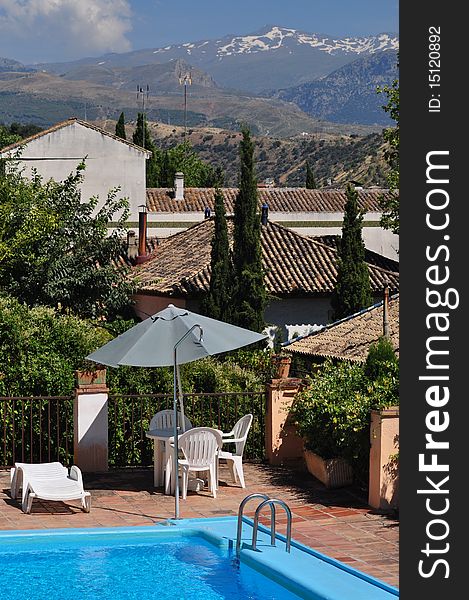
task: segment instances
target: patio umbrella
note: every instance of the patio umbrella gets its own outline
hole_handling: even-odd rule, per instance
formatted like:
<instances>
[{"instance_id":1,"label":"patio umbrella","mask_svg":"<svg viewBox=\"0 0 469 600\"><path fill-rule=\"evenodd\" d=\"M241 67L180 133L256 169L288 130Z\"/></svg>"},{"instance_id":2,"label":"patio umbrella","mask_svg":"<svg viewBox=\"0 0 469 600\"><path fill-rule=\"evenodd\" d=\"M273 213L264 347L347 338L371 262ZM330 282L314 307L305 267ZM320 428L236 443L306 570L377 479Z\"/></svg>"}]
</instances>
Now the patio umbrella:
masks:
<instances>
[{"instance_id":1,"label":"patio umbrella","mask_svg":"<svg viewBox=\"0 0 469 600\"><path fill-rule=\"evenodd\" d=\"M176 488L175 493L175 518L179 518L178 444L177 419L177 409L178 387L180 390L179 365L194 361L209 356L230 351L266 339L267 336L174 306L170 303L166 308L141 322L86 357L88 359L101 364L116 367L123 365L145 367L173 366L174 451L175 477Z\"/></svg>"}]
</instances>

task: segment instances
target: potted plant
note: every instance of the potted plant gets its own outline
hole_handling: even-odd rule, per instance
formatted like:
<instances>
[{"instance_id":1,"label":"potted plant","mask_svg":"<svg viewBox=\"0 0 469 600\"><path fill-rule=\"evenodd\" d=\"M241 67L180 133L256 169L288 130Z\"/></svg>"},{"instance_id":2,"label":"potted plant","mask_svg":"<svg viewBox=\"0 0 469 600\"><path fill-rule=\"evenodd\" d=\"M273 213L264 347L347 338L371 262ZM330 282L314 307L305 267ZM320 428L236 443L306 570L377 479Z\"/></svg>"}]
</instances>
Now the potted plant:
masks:
<instances>
[{"instance_id":1,"label":"potted plant","mask_svg":"<svg viewBox=\"0 0 469 600\"><path fill-rule=\"evenodd\" d=\"M370 454L370 432L371 410L399 405L399 363L387 341L381 342L371 347L365 364L327 360L308 378L306 387L297 395L290 414L297 424L297 428L304 441L306 463L316 477L330 487L350 484L353 478L358 480L364 487L368 486ZM345 466L344 461L353 468L353 475L350 468Z\"/></svg>"},{"instance_id":2,"label":"potted plant","mask_svg":"<svg viewBox=\"0 0 469 600\"><path fill-rule=\"evenodd\" d=\"M305 463L309 472L323 483L328 488L336 488L351 485L354 479L353 470L350 464L343 457L329 458L324 458L305 447L304 452Z\"/></svg>"},{"instance_id":3,"label":"potted plant","mask_svg":"<svg viewBox=\"0 0 469 600\"><path fill-rule=\"evenodd\" d=\"M97 384L104 386L106 383L106 368L98 365L93 368L87 368L75 371L76 384L78 388L86 387Z\"/></svg>"},{"instance_id":4,"label":"potted plant","mask_svg":"<svg viewBox=\"0 0 469 600\"><path fill-rule=\"evenodd\" d=\"M362 386L363 375L361 365L344 364L336 365L327 360L308 380L307 387L297 395L291 414L304 441L304 455L306 466L311 474L321 481L328 489L350 485L354 479L354 472L351 465L361 458L362 442L365 435L368 441L369 416L359 406L360 402L355 391Z\"/></svg>"},{"instance_id":5,"label":"potted plant","mask_svg":"<svg viewBox=\"0 0 469 600\"><path fill-rule=\"evenodd\" d=\"M286 353L281 353L277 354L272 354L272 362L274 366L274 376L281 379L284 378L288 378L291 364L291 356Z\"/></svg>"},{"instance_id":6,"label":"potted plant","mask_svg":"<svg viewBox=\"0 0 469 600\"><path fill-rule=\"evenodd\" d=\"M288 378L292 359L291 355L284 350L282 344L282 332L281 327L276 327L273 349L273 353L271 357L273 368L273 377L281 379Z\"/></svg>"}]
</instances>

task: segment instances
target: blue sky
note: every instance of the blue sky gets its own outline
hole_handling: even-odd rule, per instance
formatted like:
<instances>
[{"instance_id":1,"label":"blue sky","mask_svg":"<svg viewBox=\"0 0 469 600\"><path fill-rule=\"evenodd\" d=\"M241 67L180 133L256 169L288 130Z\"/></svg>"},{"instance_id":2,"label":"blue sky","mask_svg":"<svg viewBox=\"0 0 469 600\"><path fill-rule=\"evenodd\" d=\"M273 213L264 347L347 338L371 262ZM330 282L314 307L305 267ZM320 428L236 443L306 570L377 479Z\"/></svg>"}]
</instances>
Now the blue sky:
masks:
<instances>
[{"instance_id":1,"label":"blue sky","mask_svg":"<svg viewBox=\"0 0 469 600\"><path fill-rule=\"evenodd\" d=\"M268 24L272 24L337 36L351 35L355 36L398 31L398 0L11 0L0 0L0 57L11 58L26 63L61 61L102 54L106 52L122 52L144 48L158 47L174 43L220 37L230 33L239 34L251 33Z\"/></svg>"}]
</instances>

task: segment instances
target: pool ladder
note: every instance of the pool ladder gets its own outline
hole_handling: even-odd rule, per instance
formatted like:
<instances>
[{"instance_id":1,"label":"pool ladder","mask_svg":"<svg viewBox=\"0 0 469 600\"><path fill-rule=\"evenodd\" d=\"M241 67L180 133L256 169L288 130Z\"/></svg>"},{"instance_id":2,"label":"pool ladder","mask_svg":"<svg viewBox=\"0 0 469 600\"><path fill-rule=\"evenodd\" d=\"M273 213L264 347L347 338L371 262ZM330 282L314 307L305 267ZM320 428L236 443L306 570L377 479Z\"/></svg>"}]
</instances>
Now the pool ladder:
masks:
<instances>
[{"instance_id":1,"label":"pool ladder","mask_svg":"<svg viewBox=\"0 0 469 600\"><path fill-rule=\"evenodd\" d=\"M286 546L286 551L290 553L291 543L292 514L290 509L286 503L280 499L270 498L268 495L260 493L253 493L244 498L239 507L238 513L236 547L236 553L238 556L241 548L242 520L244 508L249 501L257 498L263 500L257 507L255 512L253 528L252 545L253 550L257 550L257 539L259 520L260 514L264 507L270 506L271 512L271 523L270 530L272 547L276 545L276 524L275 520L276 514L276 505L281 506L285 510L287 517Z\"/></svg>"}]
</instances>

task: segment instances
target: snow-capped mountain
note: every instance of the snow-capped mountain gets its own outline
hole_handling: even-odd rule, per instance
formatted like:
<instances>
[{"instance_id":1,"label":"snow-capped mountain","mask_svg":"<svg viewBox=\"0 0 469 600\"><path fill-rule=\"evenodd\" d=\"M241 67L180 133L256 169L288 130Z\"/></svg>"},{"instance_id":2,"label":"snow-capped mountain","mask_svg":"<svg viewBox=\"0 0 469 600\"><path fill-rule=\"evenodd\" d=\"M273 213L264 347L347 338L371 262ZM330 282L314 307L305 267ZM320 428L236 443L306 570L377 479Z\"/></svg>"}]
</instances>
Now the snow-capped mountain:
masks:
<instances>
[{"instance_id":1,"label":"snow-capped mountain","mask_svg":"<svg viewBox=\"0 0 469 600\"><path fill-rule=\"evenodd\" d=\"M269 26L257 32L247 35L230 35L214 40L204 40L119 54L110 54L95 58L89 58L69 63L35 65L44 70L62 74L79 65L95 65L126 68L165 62L176 59L181 59L207 72L220 86L255 93L288 87L315 80L358 58L386 50L397 50L399 43L396 35L387 33L364 37L349 37L339 38L277 26Z\"/></svg>"},{"instance_id":2,"label":"snow-capped mountain","mask_svg":"<svg viewBox=\"0 0 469 600\"><path fill-rule=\"evenodd\" d=\"M244 36L228 36L215 42L215 50L217 57L221 60L225 57L240 54L252 54L260 52L266 52L286 48L290 50L296 45L308 46L332 55L340 53L369 54L386 50L397 50L399 43L397 37L387 33L366 37L357 37L337 39L318 34L311 34L292 29L284 28L277 26L273 26L258 33ZM186 53L190 55L195 51L207 52L206 46L210 44L210 40L196 43L188 43L157 49L154 53L161 53L170 52L176 49L185 49Z\"/></svg>"}]
</instances>

